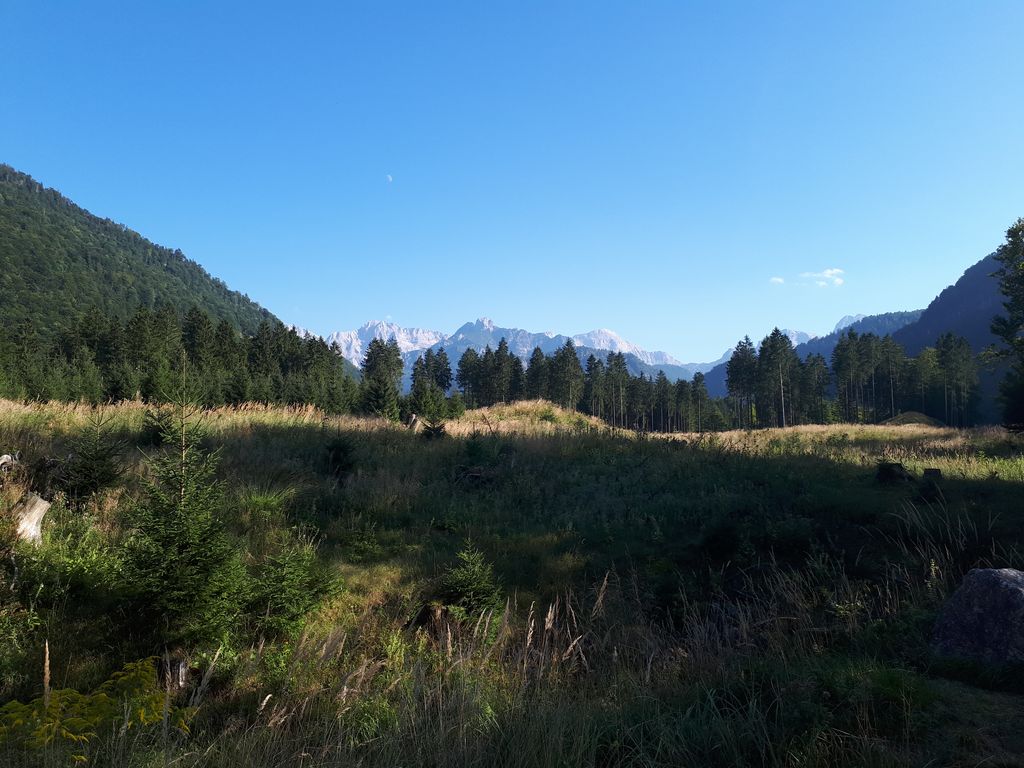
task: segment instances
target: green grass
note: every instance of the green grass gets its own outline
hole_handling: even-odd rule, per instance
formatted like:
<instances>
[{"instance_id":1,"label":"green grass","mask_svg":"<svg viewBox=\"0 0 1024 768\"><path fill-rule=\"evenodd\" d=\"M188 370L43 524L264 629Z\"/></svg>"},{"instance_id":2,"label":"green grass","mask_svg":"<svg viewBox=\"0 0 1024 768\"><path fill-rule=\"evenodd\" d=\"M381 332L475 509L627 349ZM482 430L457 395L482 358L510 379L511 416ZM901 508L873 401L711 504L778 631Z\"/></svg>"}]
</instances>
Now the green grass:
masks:
<instances>
[{"instance_id":1,"label":"green grass","mask_svg":"<svg viewBox=\"0 0 1024 768\"><path fill-rule=\"evenodd\" d=\"M222 409L206 415L209 448L220 451L220 478L227 495L223 518L246 558L257 558L283 534L318 543L319 557L341 583L290 636L261 638L255 621L226 638L189 735L143 731L98 736L88 747L94 764L148 765L166 758L178 765L925 765L1015 764L1022 756L1018 714L989 721L976 738L966 736L983 711L1018 712L1022 701L980 674L941 677L926 648L934 612L967 568L986 563L1022 566L1022 441L996 429L959 431L925 425L817 427L654 438L614 430L540 402L468 412L442 440L427 441L401 428L348 417L327 419L313 409ZM56 505L40 549L18 548L20 608L35 618L12 618L19 639L0 661L15 671L0 683L0 699L40 696L42 643L49 639L53 674L66 687L90 691L125 663L146 656L119 610L116 577L123 511L136 495L145 469L144 406L127 404L110 408L114 433L131 443L123 485L87 500ZM62 455L91 418L86 407L0 403L0 452L20 448L29 460ZM457 555L469 546L483 554L506 606L476 617L444 603L451 586L468 578ZM901 461L916 478L926 467L943 470L939 491L917 481L886 487L874 479L879 460ZM0 748L0 760L28 764L41 757ZM189 649L197 668L206 668L217 647ZM330 462L327 445L341 446L344 462ZM60 765L56 747L45 758Z\"/></svg>"}]
</instances>

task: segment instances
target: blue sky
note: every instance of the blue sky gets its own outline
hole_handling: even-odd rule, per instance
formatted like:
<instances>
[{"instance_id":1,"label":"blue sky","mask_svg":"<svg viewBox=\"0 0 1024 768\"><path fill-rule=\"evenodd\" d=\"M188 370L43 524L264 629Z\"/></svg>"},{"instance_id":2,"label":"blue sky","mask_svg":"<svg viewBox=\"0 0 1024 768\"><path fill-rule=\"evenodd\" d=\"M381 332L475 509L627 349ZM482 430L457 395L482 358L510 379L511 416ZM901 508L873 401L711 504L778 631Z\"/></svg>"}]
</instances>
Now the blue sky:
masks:
<instances>
[{"instance_id":1,"label":"blue sky","mask_svg":"<svg viewBox=\"0 0 1024 768\"><path fill-rule=\"evenodd\" d=\"M828 330L843 315L920 307L1001 242L1006 227L1024 212L1024 108L1019 33L1024 23L1022 2L950 3L524 2L126 3L0 1L5 43L0 82L0 159L60 190L82 205L176 248L289 321L323 332L352 328L373 317L447 331L485 315L502 325L575 333L606 326L649 349L663 349L689 361L713 359L745 333L759 337L776 324L813 332Z\"/></svg>"}]
</instances>

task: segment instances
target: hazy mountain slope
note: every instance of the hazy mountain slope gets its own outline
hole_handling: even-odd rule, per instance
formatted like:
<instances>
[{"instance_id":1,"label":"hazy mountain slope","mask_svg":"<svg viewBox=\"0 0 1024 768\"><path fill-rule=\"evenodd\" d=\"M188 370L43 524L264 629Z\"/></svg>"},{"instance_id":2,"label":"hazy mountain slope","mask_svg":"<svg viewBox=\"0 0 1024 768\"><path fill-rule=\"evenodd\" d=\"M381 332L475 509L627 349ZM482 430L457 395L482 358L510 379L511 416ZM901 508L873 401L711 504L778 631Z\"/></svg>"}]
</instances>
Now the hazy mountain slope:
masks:
<instances>
[{"instance_id":1,"label":"hazy mountain slope","mask_svg":"<svg viewBox=\"0 0 1024 768\"><path fill-rule=\"evenodd\" d=\"M934 345L937 338L943 333L952 332L965 337L977 353L996 340L989 330L993 317L1003 312L1003 297L1000 291L998 281L993 275L999 265L993 253L966 270L956 283L943 290L925 309L918 320L894 333L894 339L904 346L908 354L915 355L924 347Z\"/></svg>"},{"instance_id":2,"label":"hazy mountain slope","mask_svg":"<svg viewBox=\"0 0 1024 768\"><path fill-rule=\"evenodd\" d=\"M178 251L158 246L121 224L95 216L61 195L6 165L0 165L0 325L13 326L29 319L44 338L74 324L83 313L94 308L123 319L138 307L169 303L183 312L196 305L216 319L226 319L246 333L253 333L261 321L274 316L241 293L235 292Z\"/></svg>"},{"instance_id":3,"label":"hazy mountain slope","mask_svg":"<svg viewBox=\"0 0 1024 768\"><path fill-rule=\"evenodd\" d=\"M861 334L873 333L878 336L891 335L919 319L924 310L914 310L888 313L870 316L862 316L849 324L838 324L837 329L828 335L812 339L796 346L796 351L803 359L812 354L819 354L829 360L833 351L841 336L851 331Z\"/></svg>"}]
</instances>

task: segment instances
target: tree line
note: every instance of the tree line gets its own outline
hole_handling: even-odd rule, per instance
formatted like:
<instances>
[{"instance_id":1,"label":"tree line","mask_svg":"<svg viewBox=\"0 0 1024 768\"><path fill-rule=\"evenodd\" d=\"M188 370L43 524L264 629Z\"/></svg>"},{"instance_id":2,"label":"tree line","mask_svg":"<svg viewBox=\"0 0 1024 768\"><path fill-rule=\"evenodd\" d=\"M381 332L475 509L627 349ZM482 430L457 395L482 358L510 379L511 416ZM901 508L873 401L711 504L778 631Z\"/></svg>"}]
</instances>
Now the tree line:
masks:
<instances>
[{"instance_id":1,"label":"tree line","mask_svg":"<svg viewBox=\"0 0 1024 768\"><path fill-rule=\"evenodd\" d=\"M411 393L401 397L402 359L396 342L376 340L370 344L363 365L362 410L395 419L411 411L431 420L447 418L467 407L483 407L525 400L545 399L568 409L596 416L613 426L648 431L708 431L818 423L881 421L911 409L960 427L972 423L977 402L978 360L965 339L947 333L916 357L910 357L891 337L849 332L840 339L829 362L820 354L801 359L787 335L776 329L756 347L748 337L738 343L727 365L728 397L710 397L703 373L673 382L661 371L655 376L631 375L624 354L610 353L602 359L592 354L582 361L571 339L549 356L536 347L525 366L502 338L496 349L465 350L453 374L445 350L430 350L413 365Z\"/></svg>"},{"instance_id":2,"label":"tree line","mask_svg":"<svg viewBox=\"0 0 1024 768\"><path fill-rule=\"evenodd\" d=\"M250 336L194 307L182 316L166 304L154 310L140 307L125 323L91 310L76 327L47 344L28 321L19 324L0 343L0 395L18 399L102 402L134 399L160 403L174 389L186 366L204 407L245 403L313 404L329 413L361 413L396 420L411 412L433 421L456 417L466 408L540 399L599 418L616 427L662 432L702 431L844 421L880 421L907 410L917 410L953 425L971 424L977 399L978 364L966 340L947 334L916 357L909 357L892 338L849 332L841 338L828 362L819 354L800 359L788 337L776 329L756 347L747 337L737 345L727 366L728 397L710 397L703 374L673 382L664 374L632 376L624 354L590 355L582 361L571 339L549 355L536 347L525 366L502 338L496 349L465 350L454 370L445 349L429 350L413 364L411 392L402 396L403 358L395 340L372 340L361 364L361 383L349 374L339 349L316 337L302 337L278 322L266 321Z\"/></svg>"},{"instance_id":3,"label":"tree line","mask_svg":"<svg viewBox=\"0 0 1024 768\"><path fill-rule=\"evenodd\" d=\"M0 395L15 399L101 402L140 399L149 402L165 402L181 380L183 368L187 368L201 404L208 407L255 402L282 404L313 404L330 413L349 412L358 398L358 388L336 346L332 348L319 338L300 336L277 321L265 320L250 337L225 320L215 323L207 313L195 307L181 316L168 304L154 310L141 307L124 322L95 310L88 311L80 322L48 343L31 321L21 321L0 340Z\"/></svg>"},{"instance_id":4,"label":"tree line","mask_svg":"<svg viewBox=\"0 0 1024 768\"><path fill-rule=\"evenodd\" d=\"M940 337L934 346L911 358L892 337L849 331L839 339L829 361L817 353L801 360L788 337L776 328L756 349L748 337L740 341L727 364L727 382L734 424L740 427L779 427L811 423L883 421L905 411L918 411L952 425L964 426L973 422L977 405L978 361L967 340L949 333Z\"/></svg>"}]
</instances>

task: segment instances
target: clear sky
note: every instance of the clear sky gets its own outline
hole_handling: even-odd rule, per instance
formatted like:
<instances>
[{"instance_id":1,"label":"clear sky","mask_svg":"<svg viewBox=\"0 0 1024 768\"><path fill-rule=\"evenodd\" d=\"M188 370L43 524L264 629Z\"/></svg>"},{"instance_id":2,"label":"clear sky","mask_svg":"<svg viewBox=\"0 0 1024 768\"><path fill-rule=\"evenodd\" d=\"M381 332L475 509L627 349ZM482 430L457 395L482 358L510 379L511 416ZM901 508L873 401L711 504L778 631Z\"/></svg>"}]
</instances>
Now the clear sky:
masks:
<instances>
[{"instance_id":1,"label":"clear sky","mask_svg":"<svg viewBox=\"0 0 1024 768\"><path fill-rule=\"evenodd\" d=\"M1024 211L1024 64L1020 44L1024 3L868 2L845 3L517 2L52 2L0 0L4 47L0 72L0 158L87 207L185 253L286 320L322 332L353 328L374 317L447 331L483 315L501 325L575 333L606 326L646 348L665 350L688 361L713 359L745 333L759 337L776 325L814 332L828 331L842 315L919 308L1002 241L1005 228Z\"/></svg>"}]
</instances>

